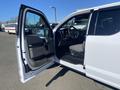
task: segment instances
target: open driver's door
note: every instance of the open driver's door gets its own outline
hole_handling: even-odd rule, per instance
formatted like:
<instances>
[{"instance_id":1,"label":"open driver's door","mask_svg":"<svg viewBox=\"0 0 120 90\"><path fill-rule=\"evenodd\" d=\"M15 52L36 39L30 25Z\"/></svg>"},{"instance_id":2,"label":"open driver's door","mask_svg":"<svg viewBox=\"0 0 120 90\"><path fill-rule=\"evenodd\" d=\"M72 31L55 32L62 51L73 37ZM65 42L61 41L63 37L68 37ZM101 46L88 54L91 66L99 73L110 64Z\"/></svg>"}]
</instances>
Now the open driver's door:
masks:
<instances>
[{"instance_id":1,"label":"open driver's door","mask_svg":"<svg viewBox=\"0 0 120 90\"><path fill-rule=\"evenodd\" d=\"M49 24L44 14L40 11L30 7L23 5L21 5L19 13L18 22L17 39L17 54L18 56L19 72L21 80L23 83L29 80L34 77L39 73L49 67L54 64L54 49L53 38L53 34Z\"/></svg>"}]
</instances>

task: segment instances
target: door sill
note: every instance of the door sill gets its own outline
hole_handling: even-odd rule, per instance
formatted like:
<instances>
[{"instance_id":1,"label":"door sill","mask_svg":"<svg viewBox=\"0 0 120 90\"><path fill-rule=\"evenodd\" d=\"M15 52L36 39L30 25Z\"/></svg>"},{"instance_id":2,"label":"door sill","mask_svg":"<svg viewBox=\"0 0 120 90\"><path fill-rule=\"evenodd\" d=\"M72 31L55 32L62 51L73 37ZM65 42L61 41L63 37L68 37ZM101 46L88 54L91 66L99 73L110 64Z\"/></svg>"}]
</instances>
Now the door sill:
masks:
<instances>
[{"instance_id":1,"label":"door sill","mask_svg":"<svg viewBox=\"0 0 120 90\"><path fill-rule=\"evenodd\" d=\"M81 64L83 65L84 61L83 63L84 59L85 58L81 57L83 58L79 57L73 55L67 54L63 56L62 55L61 59L72 64L78 65Z\"/></svg>"},{"instance_id":2,"label":"door sill","mask_svg":"<svg viewBox=\"0 0 120 90\"><path fill-rule=\"evenodd\" d=\"M58 61L57 62L65 66L75 70L85 74L85 70L83 65L81 64L76 64L76 65L68 62L61 59Z\"/></svg>"}]
</instances>

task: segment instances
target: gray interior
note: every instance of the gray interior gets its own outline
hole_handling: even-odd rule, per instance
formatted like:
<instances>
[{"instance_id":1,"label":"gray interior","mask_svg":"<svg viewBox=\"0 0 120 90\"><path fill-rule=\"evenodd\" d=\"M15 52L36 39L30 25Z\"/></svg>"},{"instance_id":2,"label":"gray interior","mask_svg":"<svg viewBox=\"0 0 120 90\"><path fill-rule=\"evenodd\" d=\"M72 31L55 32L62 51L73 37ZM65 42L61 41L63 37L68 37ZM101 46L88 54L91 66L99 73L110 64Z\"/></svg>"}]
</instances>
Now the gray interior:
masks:
<instances>
[{"instance_id":1,"label":"gray interior","mask_svg":"<svg viewBox=\"0 0 120 90\"><path fill-rule=\"evenodd\" d=\"M52 55L53 57L54 52L53 47L53 39L51 31L52 31L48 23L44 17L44 16L37 14L39 13L33 12L27 12L26 15L26 17L24 29L25 42L26 48L25 48L28 54L29 53L27 56L26 54L28 62L29 66L31 66L31 68L43 66L44 64L48 64L51 60L49 59Z\"/></svg>"},{"instance_id":2,"label":"gray interior","mask_svg":"<svg viewBox=\"0 0 120 90\"><path fill-rule=\"evenodd\" d=\"M75 16L73 17L64 24L56 31L55 36L55 46L56 54L58 58L74 64L83 64L84 62L84 45L86 36L87 26L89 18L89 14L86 14L82 16ZM54 47L53 42L54 42L52 37L45 36L43 36L47 34L49 29L44 25L40 26L31 28L33 27L29 27L25 30L27 30L26 36L25 34L28 49L29 55L28 59L32 67L37 67L46 63L50 62L49 57L51 57L54 53L54 49L53 45ZM44 24L43 21L42 23Z\"/></svg>"},{"instance_id":3,"label":"gray interior","mask_svg":"<svg viewBox=\"0 0 120 90\"><path fill-rule=\"evenodd\" d=\"M36 67L41 66L50 62L52 60L48 59L48 58L52 56L54 54L48 50L49 46L50 45L46 46L45 45L45 40L38 37L34 35L26 35L26 43L27 47L26 45L26 51L30 54L26 55L29 57L27 57L29 61L29 63L32 67Z\"/></svg>"},{"instance_id":4,"label":"gray interior","mask_svg":"<svg viewBox=\"0 0 120 90\"><path fill-rule=\"evenodd\" d=\"M85 42L87 27L89 19L89 14L84 14L86 15L78 16L80 15L76 16L72 17L72 18L64 23L55 34L55 40L56 50L56 54L58 58L71 63L74 64L83 64L84 62L85 45Z\"/></svg>"},{"instance_id":5,"label":"gray interior","mask_svg":"<svg viewBox=\"0 0 120 90\"><path fill-rule=\"evenodd\" d=\"M81 53L79 52L84 52L84 41L82 44L78 44L72 45L69 47L70 51L73 51L71 53L75 51L76 52Z\"/></svg>"}]
</instances>

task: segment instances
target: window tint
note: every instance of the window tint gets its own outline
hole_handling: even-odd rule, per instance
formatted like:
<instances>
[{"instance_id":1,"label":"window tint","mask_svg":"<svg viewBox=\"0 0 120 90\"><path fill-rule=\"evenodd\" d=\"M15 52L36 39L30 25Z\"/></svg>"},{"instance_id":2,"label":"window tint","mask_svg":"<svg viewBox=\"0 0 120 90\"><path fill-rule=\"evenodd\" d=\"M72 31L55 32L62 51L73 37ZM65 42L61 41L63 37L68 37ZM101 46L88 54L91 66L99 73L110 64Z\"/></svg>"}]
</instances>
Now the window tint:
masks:
<instances>
[{"instance_id":1,"label":"window tint","mask_svg":"<svg viewBox=\"0 0 120 90\"><path fill-rule=\"evenodd\" d=\"M98 18L97 21L96 30L95 34L98 35L111 35L116 33L120 31L120 10L105 10L107 11L103 11L99 12Z\"/></svg>"}]
</instances>

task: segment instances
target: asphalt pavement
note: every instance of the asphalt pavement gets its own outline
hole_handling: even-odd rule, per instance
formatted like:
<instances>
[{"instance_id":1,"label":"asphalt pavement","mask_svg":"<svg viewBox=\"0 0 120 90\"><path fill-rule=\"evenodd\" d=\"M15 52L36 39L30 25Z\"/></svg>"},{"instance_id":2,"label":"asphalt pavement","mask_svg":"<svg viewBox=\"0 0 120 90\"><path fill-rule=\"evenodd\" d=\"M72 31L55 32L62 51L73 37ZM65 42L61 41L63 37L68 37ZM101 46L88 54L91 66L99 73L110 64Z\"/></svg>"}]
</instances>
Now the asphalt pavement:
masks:
<instances>
[{"instance_id":1,"label":"asphalt pavement","mask_svg":"<svg viewBox=\"0 0 120 90\"><path fill-rule=\"evenodd\" d=\"M0 32L0 90L114 90L110 88L98 83L93 80L87 78L81 75L80 74L73 71L68 68L58 65L56 65L47 70L40 74L36 77L24 84L21 83L19 79L17 59L16 56L16 44L15 46L16 36L14 35L10 35L6 33L2 32Z\"/></svg>"}]
</instances>

